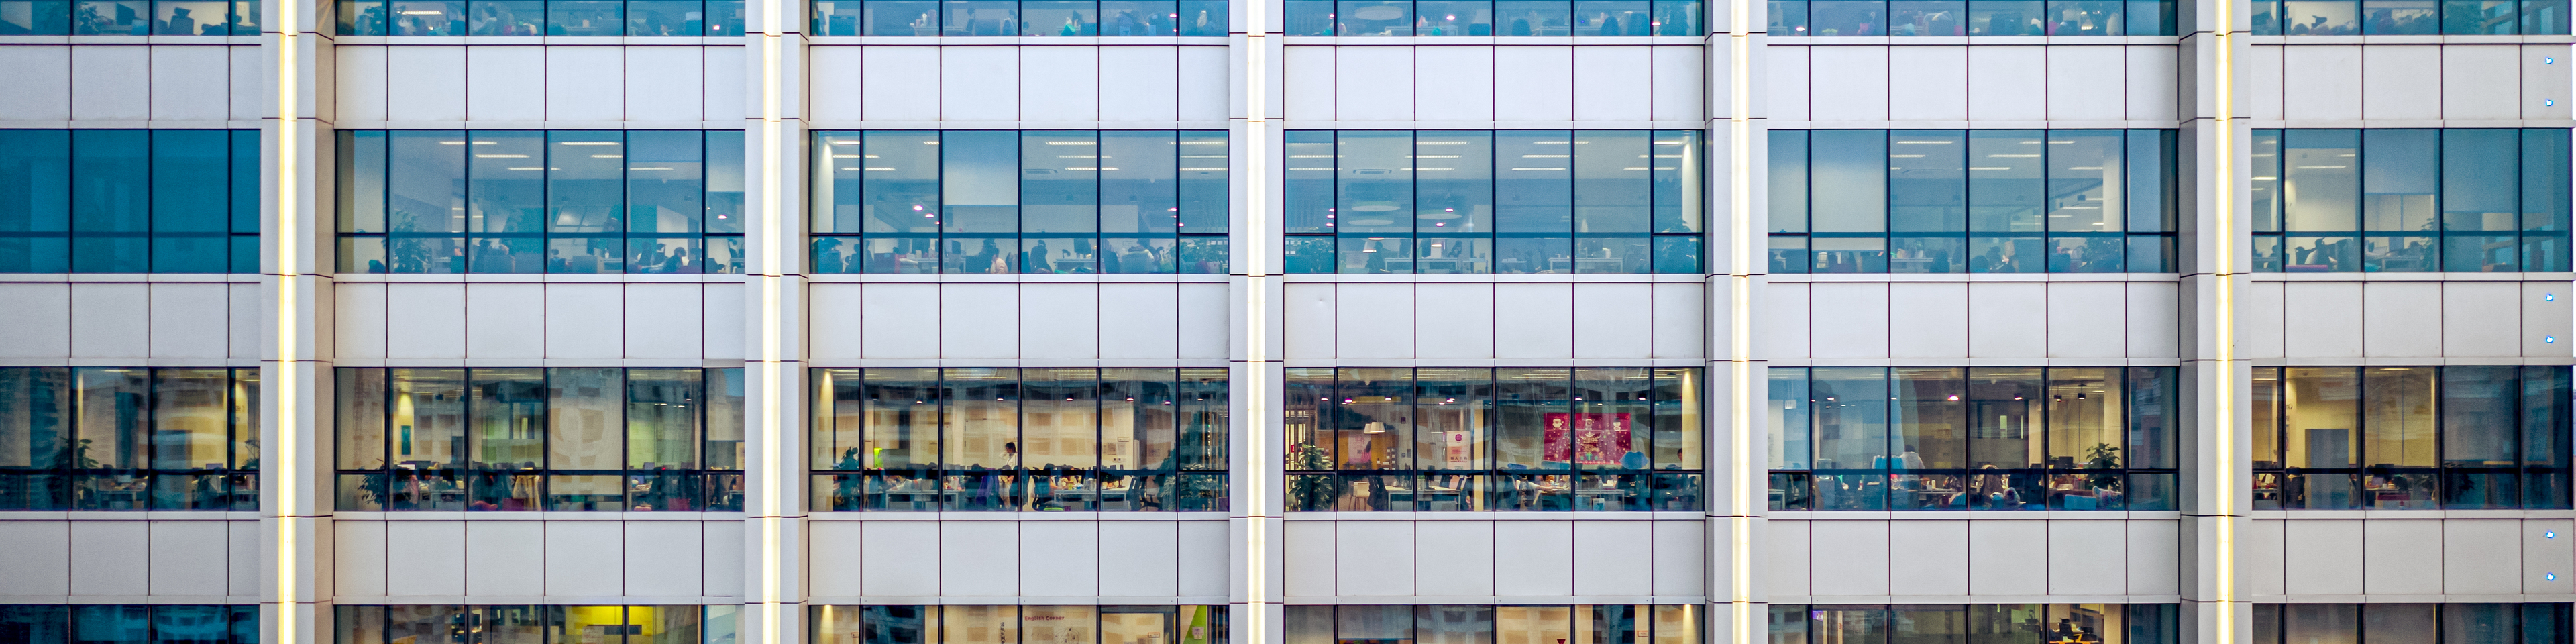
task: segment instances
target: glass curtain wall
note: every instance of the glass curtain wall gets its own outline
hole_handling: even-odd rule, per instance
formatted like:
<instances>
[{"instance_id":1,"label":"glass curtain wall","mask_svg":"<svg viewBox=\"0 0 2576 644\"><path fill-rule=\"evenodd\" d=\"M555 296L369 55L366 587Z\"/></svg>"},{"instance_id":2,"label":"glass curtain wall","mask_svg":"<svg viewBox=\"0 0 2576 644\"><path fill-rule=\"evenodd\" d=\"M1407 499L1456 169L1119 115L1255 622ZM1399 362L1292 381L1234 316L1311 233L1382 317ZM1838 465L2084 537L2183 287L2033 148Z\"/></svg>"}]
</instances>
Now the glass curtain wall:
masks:
<instances>
[{"instance_id":1,"label":"glass curtain wall","mask_svg":"<svg viewBox=\"0 0 2576 644\"><path fill-rule=\"evenodd\" d=\"M2319 130L2254 130L2252 200L2253 260L2257 272L2476 272L2569 271L2570 133L2565 129L2413 129Z\"/></svg>"},{"instance_id":2,"label":"glass curtain wall","mask_svg":"<svg viewBox=\"0 0 2576 644\"><path fill-rule=\"evenodd\" d=\"M1228 3L1218 0L812 0L812 34L824 36L1226 36L1228 27Z\"/></svg>"},{"instance_id":3,"label":"glass curtain wall","mask_svg":"<svg viewBox=\"0 0 2576 644\"><path fill-rule=\"evenodd\" d=\"M1285 644L1699 644L1705 635L1699 605L1291 605L1283 607Z\"/></svg>"},{"instance_id":4,"label":"glass curtain wall","mask_svg":"<svg viewBox=\"0 0 2576 644\"><path fill-rule=\"evenodd\" d=\"M0 605L0 640L14 644L257 644L260 640L260 611L258 605Z\"/></svg>"},{"instance_id":5,"label":"glass curtain wall","mask_svg":"<svg viewBox=\"0 0 2576 644\"><path fill-rule=\"evenodd\" d=\"M740 511L742 502L743 382L742 369L570 368L339 368L338 372L337 507L342 510L528 511Z\"/></svg>"},{"instance_id":6,"label":"glass curtain wall","mask_svg":"<svg viewBox=\"0 0 2576 644\"><path fill-rule=\"evenodd\" d=\"M1777 36L2108 36L2175 35L2174 3L2164 0L1768 0L1768 35Z\"/></svg>"},{"instance_id":7,"label":"glass curtain wall","mask_svg":"<svg viewBox=\"0 0 2576 644\"><path fill-rule=\"evenodd\" d=\"M2570 33L2567 0L2334 0L2255 0L2250 4L2253 35L2545 35Z\"/></svg>"},{"instance_id":8,"label":"glass curtain wall","mask_svg":"<svg viewBox=\"0 0 2576 644\"><path fill-rule=\"evenodd\" d=\"M2175 604L2030 604L1824 605L1773 604L1768 610L1769 644L2175 644L2180 641L2179 606Z\"/></svg>"},{"instance_id":9,"label":"glass curtain wall","mask_svg":"<svg viewBox=\"0 0 2576 644\"><path fill-rule=\"evenodd\" d=\"M0 510L258 510L260 370L255 368L0 367Z\"/></svg>"},{"instance_id":10,"label":"glass curtain wall","mask_svg":"<svg viewBox=\"0 0 2576 644\"><path fill-rule=\"evenodd\" d=\"M806 611L807 640L819 644L1010 644L1010 640L1024 644L1223 644L1226 639L1226 605L812 605Z\"/></svg>"},{"instance_id":11,"label":"glass curtain wall","mask_svg":"<svg viewBox=\"0 0 2576 644\"><path fill-rule=\"evenodd\" d=\"M836 511L1210 511L1226 509L1228 379L1225 368L828 368L813 370L814 410L811 444L814 509Z\"/></svg>"},{"instance_id":12,"label":"glass curtain wall","mask_svg":"<svg viewBox=\"0 0 2576 644\"><path fill-rule=\"evenodd\" d=\"M739 605L622 606L528 605L338 605L333 622L335 644L727 644L736 641Z\"/></svg>"},{"instance_id":13,"label":"glass curtain wall","mask_svg":"<svg viewBox=\"0 0 2576 644\"><path fill-rule=\"evenodd\" d=\"M1769 136L1770 270L1775 273L2149 273L2174 271L2177 185L2175 130L1773 130Z\"/></svg>"},{"instance_id":14,"label":"glass curtain wall","mask_svg":"<svg viewBox=\"0 0 2576 644\"><path fill-rule=\"evenodd\" d=\"M1698 273L1702 270L1702 144L1698 131L1593 130L1393 131L1290 131L1286 133L1285 266L1286 273L1403 274L1587 274Z\"/></svg>"},{"instance_id":15,"label":"glass curtain wall","mask_svg":"<svg viewBox=\"0 0 2576 644\"><path fill-rule=\"evenodd\" d=\"M1341 0L1285 0L1286 36L1704 36L1704 9L1700 0Z\"/></svg>"},{"instance_id":16,"label":"glass curtain wall","mask_svg":"<svg viewBox=\"0 0 2576 644\"><path fill-rule=\"evenodd\" d=\"M260 0L0 0L0 36L12 35L257 36L259 32ZM0 145L0 150L14 146Z\"/></svg>"},{"instance_id":17,"label":"glass curtain wall","mask_svg":"<svg viewBox=\"0 0 2576 644\"><path fill-rule=\"evenodd\" d=\"M1288 368L1284 396L1286 507L1292 511L1682 511L1703 509L1704 377L1700 368L1584 367L1562 368Z\"/></svg>"},{"instance_id":18,"label":"glass curtain wall","mask_svg":"<svg viewBox=\"0 0 2576 644\"><path fill-rule=\"evenodd\" d=\"M1807 367L1769 368L1770 508L1782 510L2165 510L2175 508L2178 428L2177 371L2172 367Z\"/></svg>"},{"instance_id":19,"label":"glass curtain wall","mask_svg":"<svg viewBox=\"0 0 2576 644\"><path fill-rule=\"evenodd\" d=\"M1225 274L1227 269L1227 134L1222 131L848 131L816 133L812 203L813 270L818 273L930 274Z\"/></svg>"},{"instance_id":20,"label":"glass curtain wall","mask_svg":"<svg viewBox=\"0 0 2576 644\"><path fill-rule=\"evenodd\" d=\"M1228 640L1227 605L822 605L808 607L809 643L822 644L1223 644Z\"/></svg>"},{"instance_id":21,"label":"glass curtain wall","mask_svg":"<svg viewBox=\"0 0 2576 644\"><path fill-rule=\"evenodd\" d=\"M2569 603L2470 603L2424 604L2383 603L2361 604L2300 603L2252 605L2252 644L2563 644L2569 640Z\"/></svg>"},{"instance_id":22,"label":"glass curtain wall","mask_svg":"<svg viewBox=\"0 0 2576 644\"><path fill-rule=\"evenodd\" d=\"M744 35L744 5L742 0L337 0L337 35L351 36L687 36L730 37Z\"/></svg>"},{"instance_id":23,"label":"glass curtain wall","mask_svg":"<svg viewBox=\"0 0 2576 644\"><path fill-rule=\"evenodd\" d=\"M2569 509L2570 368L2562 366L2386 366L2382 367L2255 367L2252 384L2253 496L2256 509Z\"/></svg>"},{"instance_id":24,"label":"glass curtain wall","mask_svg":"<svg viewBox=\"0 0 2576 644\"><path fill-rule=\"evenodd\" d=\"M696 274L742 272L743 171L742 132L721 130L539 131L346 130L338 132L338 185L339 269L349 273L412 273Z\"/></svg>"},{"instance_id":25,"label":"glass curtain wall","mask_svg":"<svg viewBox=\"0 0 2576 644\"><path fill-rule=\"evenodd\" d=\"M22 130L0 130L0 273L256 273L259 269L259 132L255 130ZM12 7L0 3L0 17Z\"/></svg>"}]
</instances>

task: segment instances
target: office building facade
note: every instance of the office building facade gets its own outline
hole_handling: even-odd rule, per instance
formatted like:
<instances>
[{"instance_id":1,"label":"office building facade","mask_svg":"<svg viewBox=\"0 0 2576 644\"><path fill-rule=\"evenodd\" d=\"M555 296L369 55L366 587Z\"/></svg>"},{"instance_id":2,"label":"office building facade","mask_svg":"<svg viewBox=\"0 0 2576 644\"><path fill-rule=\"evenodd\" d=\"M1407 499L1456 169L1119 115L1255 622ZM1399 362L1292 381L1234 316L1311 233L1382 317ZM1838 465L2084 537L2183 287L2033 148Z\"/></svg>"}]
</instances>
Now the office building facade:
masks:
<instances>
[{"instance_id":1,"label":"office building facade","mask_svg":"<svg viewBox=\"0 0 2576 644\"><path fill-rule=\"evenodd\" d=\"M1601 0L0 0L0 616L0 640L27 642L1029 644L1988 644L2566 644L2576 598L2570 229L2571 40L2565 1Z\"/></svg>"}]
</instances>

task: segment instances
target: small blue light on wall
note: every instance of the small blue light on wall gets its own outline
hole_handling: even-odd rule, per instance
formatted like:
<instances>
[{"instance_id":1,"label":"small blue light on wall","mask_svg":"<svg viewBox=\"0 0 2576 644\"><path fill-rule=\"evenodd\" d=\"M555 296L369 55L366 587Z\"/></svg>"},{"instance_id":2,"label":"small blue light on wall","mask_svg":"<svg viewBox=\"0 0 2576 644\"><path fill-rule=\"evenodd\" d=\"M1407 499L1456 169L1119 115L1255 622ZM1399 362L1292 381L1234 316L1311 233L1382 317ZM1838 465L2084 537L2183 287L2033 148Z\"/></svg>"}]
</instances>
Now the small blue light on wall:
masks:
<instances>
[{"instance_id":1,"label":"small blue light on wall","mask_svg":"<svg viewBox=\"0 0 2576 644\"><path fill-rule=\"evenodd\" d=\"M2554 344L2555 340L2554 334L2549 336L2545 336L2544 341L2545 344Z\"/></svg>"},{"instance_id":2,"label":"small blue light on wall","mask_svg":"<svg viewBox=\"0 0 2576 644\"><path fill-rule=\"evenodd\" d=\"M2544 301L2554 301L2554 292L2549 294L2544 294Z\"/></svg>"},{"instance_id":3,"label":"small blue light on wall","mask_svg":"<svg viewBox=\"0 0 2576 644\"><path fill-rule=\"evenodd\" d=\"M2544 580L2549 581L2555 581L2555 573L2544 573Z\"/></svg>"},{"instance_id":4,"label":"small blue light on wall","mask_svg":"<svg viewBox=\"0 0 2576 644\"><path fill-rule=\"evenodd\" d=\"M2544 531L2544 538L2549 539L2554 539L2555 535L2555 531Z\"/></svg>"},{"instance_id":5,"label":"small blue light on wall","mask_svg":"<svg viewBox=\"0 0 2576 644\"><path fill-rule=\"evenodd\" d=\"M2554 99L2544 99L2544 106L2554 106Z\"/></svg>"}]
</instances>

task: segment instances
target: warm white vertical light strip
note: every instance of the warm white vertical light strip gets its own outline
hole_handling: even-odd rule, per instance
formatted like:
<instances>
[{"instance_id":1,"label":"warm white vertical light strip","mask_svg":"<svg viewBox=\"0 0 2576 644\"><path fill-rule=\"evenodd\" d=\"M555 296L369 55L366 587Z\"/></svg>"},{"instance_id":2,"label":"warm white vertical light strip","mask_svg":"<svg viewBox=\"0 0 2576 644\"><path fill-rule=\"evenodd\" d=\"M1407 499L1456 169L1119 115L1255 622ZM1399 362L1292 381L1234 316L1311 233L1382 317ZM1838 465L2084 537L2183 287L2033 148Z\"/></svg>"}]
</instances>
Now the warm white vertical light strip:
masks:
<instances>
[{"instance_id":1,"label":"warm white vertical light strip","mask_svg":"<svg viewBox=\"0 0 2576 644\"><path fill-rule=\"evenodd\" d=\"M1237 256L1244 260L1246 315L1243 384L1233 390L1243 395L1242 417L1251 435L1244 443L1244 461L1256 475L1238 478L1246 512L1245 629L1252 644L1261 644L1267 633L1266 612L1267 523L1266 486L1269 471L1266 448L1275 437L1267 430L1276 413L1268 412L1266 309L1270 228L1267 222L1266 165L1266 0L1245 1L1245 52L1246 124L1242 157L1245 217L1240 237L1258 241Z\"/></svg>"},{"instance_id":2,"label":"warm white vertical light strip","mask_svg":"<svg viewBox=\"0 0 2576 644\"><path fill-rule=\"evenodd\" d=\"M781 253L783 157L780 152L782 123L781 50L783 45L785 0L763 0L760 41L762 68L760 83L761 246L760 375L763 384L760 431L770 432L762 442L761 463L762 508L759 524L762 535L762 569L755 574L760 581L761 644L780 644L786 591L782 566L784 511L782 478L787 466L782 444L787 433L780 424L783 392L782 307L781 294L788 264Z\"/></svg>"},{"instance_id":3,"label":"warm white vertical light strip","mask_svg":"<svg viewBox=\"0 0 2576 644\"><path fill-rule=\"evenodd\" d=\"M1730 428L1730 486L1735 492L1729 503L1729 563L1730 643L1759 644L1764 641L1763 622L1754 615L1753 560L1753 513L1757 503L1766 503L1763 464L1752 459L1753 379L1755 372L1752 353L1750 292L1755 281L1751 259L1755 253L1751 191L1753 171L1750 64L1752 41L1750 0L1730 0L1728 40L1729 62L1730 265L1728 269L1729 310Z\"/></svg>"},{"instance_id":4,"label":"warm white vertical light strip","mask_svg":"<svg viewBox=\"0 0 2576 644\"><path fill-rule=\"evenodd\" d=\"M310 465L298 452L297 342L298 336L299 226L299 148L299 32L296 0L272 1L277 36L275 70L277 120L272 166L275 177L273 241L277 289L276 330L277 364L266 387L278 392L265 474L269 476L276 510L276 644L301 644L306 634L298 632L300 553L296 517L302 504L296 468Z\"/></svg>"},{"instance_id":5,"label":"warm white vertical light strip","mask_svg":"<svg viewBox=\"0 0 2576 644\"><path fill-rule=\"evenodd\" d=\"M2233 126L2232 23L2235 0L2210 0L2215 20L2214 91L2216 116L2211 154L2214 158L2212 177L2212 273L2214 305L2215 369L2211 369L2214 417L2212 461L2200 464L2214 472L2209 480L2213 489L2211 514L2216 522L2213 552L2217 567L2211 595L2217 609L2215 644L2234 644L2235 567L2235 508L2232 498L2241 489L2233 475L2239 466L2232 447L2238 430L2234 425L2235 388L2234 281L2238 273L2233 258L2235 204Z\"/></svg>"}]
</instances>

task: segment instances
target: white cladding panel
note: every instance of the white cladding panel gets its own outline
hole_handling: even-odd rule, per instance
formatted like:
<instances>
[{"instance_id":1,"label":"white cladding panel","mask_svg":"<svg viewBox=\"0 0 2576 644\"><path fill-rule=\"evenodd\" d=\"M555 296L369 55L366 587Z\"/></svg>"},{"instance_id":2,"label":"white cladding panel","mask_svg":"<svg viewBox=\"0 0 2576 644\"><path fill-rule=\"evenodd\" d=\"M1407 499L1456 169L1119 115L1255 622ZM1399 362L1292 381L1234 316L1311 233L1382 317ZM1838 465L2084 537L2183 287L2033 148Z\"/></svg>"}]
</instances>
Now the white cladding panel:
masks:
<instances>
[{"instance_id":1,"label":"white cladding panel","mask_svg":"<svg viewBox=\"0 0 2576 644\"><path fill-rule=\"evenodd\" d=\"M150 523L145 521L110 521L88 520L72 522L70 555L71 593L77 595L137 596L149 594L150 565L148 556L136 556L148 553Z\"/></svg>"},{"instance_id":2,"label":"white cladding panel","mask_svg":"<svg viewBox=\"0 0 2576 644\"><path fill-rule=\"evenodd\" d=\"M1889 591L1897 595L1963 595L1969 593L1969 568L1970 520L1906 520L1888 522L1890 550Z\"/></svg>"}]
</instances>

